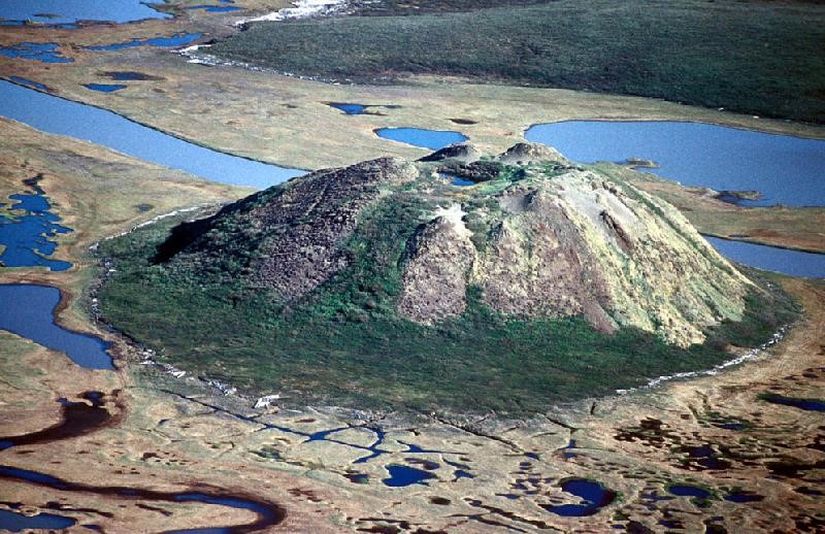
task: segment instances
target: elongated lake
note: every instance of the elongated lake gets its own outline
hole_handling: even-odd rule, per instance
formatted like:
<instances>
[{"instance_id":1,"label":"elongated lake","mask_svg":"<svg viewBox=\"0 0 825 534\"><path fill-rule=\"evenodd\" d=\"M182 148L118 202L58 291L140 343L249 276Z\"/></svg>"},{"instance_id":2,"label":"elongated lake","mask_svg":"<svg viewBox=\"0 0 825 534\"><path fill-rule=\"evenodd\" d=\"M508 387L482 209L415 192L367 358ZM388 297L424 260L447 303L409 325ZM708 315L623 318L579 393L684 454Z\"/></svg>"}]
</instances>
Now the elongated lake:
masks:
<instances>
[{"instance_id":1,"label":"elongated lake","mask_svg":"<svg viewBox=\"0 0 825 534\"><path fill-rule=\"evenodd\" d=\"M436 150L443 148L449 145L465 141L469 138L458 132L452 131L431 130L418 128L382 128L374 131L379 137L403 143L422 148L426 148Z\"/></svg>"},{"instance_id":2,"label":"elongated lake","mask_svg":"<svg viewBox=\"0 0 825 534\"><path fill-rule=\"evenodd\" d=\"M103 145L134 157L184 171L216 182L262 189L302 174L303 171L265 163L221 152L200 146L132 121L115 113L88 105L64 99L5 81L0 81L0 115L25 123L35 128L49 133L69 136Z\"/></svg>"},{"instance_id":3,"label":"elongated lake","mask_svg":"<svg viewBox=\"0 0 825 534\"><path fill-rule=\"evenodd\" d=\"M0 284L0 329L9 331L31 340L48 348L65 353L77 364L85 368L109 370L114 369L112 360L107 352L109 344L94 336L70 331L55 323L53 314L60 300L60 292L56 287L24 284Z\"/></svg>"},{"instance_id":4,"label":"elongated lake","mask_svg":"<svg viewBox=\"0 0 825 534\"><path fill-rule=\"evenodd\" d=\"M759 201L742 201L743 205L825 206L825 141L697 123L666 121L568 121L531 126L524 135L527 140L553 146L573 161L588 162L605 161L622 162L634 157L656 162L660 166L649 171L689 186L708 187L718 191L759 191L763 196Z\"/></svg>"},{"instance_id":5,"label":"elongated lake","mask_svg":"<svg viewBox=\"0 0 825 534\"><path fill-rule=\"evenodd\" d=\"M7 23L30 21L43 24L58 25L72 24L79 21L107 21L121 23L147 19L169 18L170 16L151 7L163 4L163 0L152 1L148 0L1 0L0 5L0 17Z\"/></svg>"},{"instance_id":6,"label":"elongated lake","mask_svg":"<svg viewBox=\"0 0 825 534\"><path fill-rule=\"evenodd\" d=\"M825 278L825 254L819 254L792 250L706 236L704 237L724 256L731 260L751 267L800 277Z\"/></svg>"}]
</instances>

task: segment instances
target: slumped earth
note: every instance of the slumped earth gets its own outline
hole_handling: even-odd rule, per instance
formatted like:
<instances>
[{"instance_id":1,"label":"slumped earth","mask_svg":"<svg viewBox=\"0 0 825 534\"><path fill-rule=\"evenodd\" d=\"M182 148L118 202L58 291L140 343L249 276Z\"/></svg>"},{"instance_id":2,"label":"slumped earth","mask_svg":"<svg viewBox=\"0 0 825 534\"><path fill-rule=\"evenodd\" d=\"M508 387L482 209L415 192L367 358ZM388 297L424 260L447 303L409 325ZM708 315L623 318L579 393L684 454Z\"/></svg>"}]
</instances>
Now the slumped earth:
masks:
<instances>
[{"instance_id":1,"label":"slumped earth","mask_svg":"<svg viewBox=\"0 0 825 534\"><path fill-rule=\"evenodd\" d=\"M78 140L42 133L16 122L0 118L0 196L7 214L12 195L33 193L71 232L51 236L58 247L42 249L38 262L69 266L62 271L40 267L0 268L0 283L50 285L61 290L54 321L63 329L107 341L116 369L94 370L74 364L65 355L0 330L0 525L5 528L79 528L121 532L214 528L234 532L269 530L296 532L670 531L713 532L768 531L817 532L825 528L821 410L825 392L825 289L820 281L765 275L759 277L792 295L804 310L798 322L758 352L736 351L747 363L711 375L557 405L522 416L361 409L301 403L298 397L259 399L235 391L231 383L178 368L99 323L97 272L113 269L88 250L105 238L136 230L120 242L249 195L248 188L221 185ZM428 151L381 139L375 129L415 127L464 133L484 152L496 155L518 141L531 123L574 119L697 120L823 138L821 129L650 100L419 77L397 86L337 86L234 68L203 67L168 52L165 39L202 33L204 41L234 33L233 22L284 7L280 1L238 0L230 5L184 1L135 8L153 12L151 20L105 26L52 17L53 27L11 23L0 30L0 48L23 51L34 59L0 56L0 75L15 83L101 107L204 146L268 162L313 169L346 165L384 155L420 158ZM822 208L744 207L725 202L703 188L688 188L631 170L630 163L594 165L593 171L666 199L703 233L812 251L824 250ZM447 173L432 184L465 196L476 182ZM426 11L467 8L458 0L433 5L424 0L410 3ZM126 85L114 92L89 90L86 84ZM367 107L336 109L330 103L357 103ZM365 10L400 9L390 2Z\"/></svg>"}]
</instances>

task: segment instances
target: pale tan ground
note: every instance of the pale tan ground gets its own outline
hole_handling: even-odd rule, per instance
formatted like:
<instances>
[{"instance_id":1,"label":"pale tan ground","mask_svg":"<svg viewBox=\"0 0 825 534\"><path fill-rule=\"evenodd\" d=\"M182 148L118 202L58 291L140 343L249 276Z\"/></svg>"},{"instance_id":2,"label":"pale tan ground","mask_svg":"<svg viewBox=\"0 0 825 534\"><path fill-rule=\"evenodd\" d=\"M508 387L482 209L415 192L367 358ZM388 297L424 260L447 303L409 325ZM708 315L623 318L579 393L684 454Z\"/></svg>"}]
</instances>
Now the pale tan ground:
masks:
<instances>
[{"instance_id":1,"label":"pale tan ground","mask_svg":"<svg viewBox=\"0 0 825 534\"><path fill-rule=\"evenodd\" d=\"M124 388L128 414L124 424L85 437L48 444L16 447L2 452L2 463L57 475L69 481L175 490L204 484L275 501L287 508L289 520L280 527L284 531L336 531L409 522L410 528L475 532L506 528L600 531L634 520L653 528L663 516L679 520L689 532L702 529L702 519L718 515L731 533L747 529L797 531L823 509L823 497L799 495L795 488L816 487L824 452L813 447L821 415L758 401L756 395L769 389L797 397L824 397L823 349L825 325L825 288L793 280L785 285L805 303L808 318L787 340L757 361L721 375L677 384L655 391L599 400L524 421L461 421L455 427L444 420L372 420L388 428L383 457L363 464L351 464L366 453L345 444L364 445L375 438L367 428L346 429L330 436L340 443L306 442L306 438L232 417L231 412L256 416L246 400L219 398L189 382L127 369L116 374L80 370L61 356L4 333L0 338L2 349L18 356L2 360L0 436L40 429L56 421L56 397L74 398L83 390ZM33 513L55 499L69 507L59 513L104 526L110 532L154 530L161 520L165 529L251 520L251 516L207 506L146 503L173 514L168 516L136 507L133 501L54 491L15 482L4 486L3 501L24 502ZM617 502L592 517L563 518L540 509L539 504L579 502L559 490L558 483L568 476L592 478L621 493ZM309 410L261 415L258 420L305 432L370 422L328 410ZM385 464L411 464L410 459L437 461L436 478L425 485L391 489L382 484ZM654 490L662 497L669 482L696 484L718 493L707 508L699 508L685 497L647 507L641 494ZM678 446L708 443L734 464L728 469L698 472L684 466ZM616 441L619 432L634 428L643 418L663 421L664 444ZM798 477L769 477L766 462L783 459L811 466ZM723 430L707 425L710 411L749 421L754 427L743 431ZM720 498L733 487L746 487L766 497L760 503L734 504ZM475 479L457 479L445 460L465 464ZM574 458L564 459L561 450L572 436L577 442ZM343 476L348 473L369 474L368 484L353 484ZM444 452L405 454L407 443ZM90 512L71 511L71 507L114 513L112 519ZM432 504L431 498L448 499L449 504ZM525 456L526 452L540 454L539 460ZM231 411L214 411L221 404Z\"/></svg>"},{"instance_id":2,"label":"pale tan ground","mask_svg":"<svg viewBox=\"0 0 825 534\"><path fill-rule=\"evenodd\" d=\"M71 303L75 303L96 272L96 261L88 253L88 247L99 240L128 230L136 225L179 208L228 202L248 194L251 190L208 182L187 174L131 158L100 146L66 137L45 134L19 123L0 118L0 127L4 134L0 139L0 197L4 203L9 195L28 191L22 180L43 174L40 184L53 206L52 211L62 217L61 223L73 229L71 233L57 236L58 248L53 258L71 261L74 265L69 271L56 273L43 269L0 269L0 283L19 282L37 280L62 287ZM72 313L62 318L75 328L87 329L87 311L72 305ZM138 209L142 203L149 207L145 212Z\"/></svg>"}]
</instances>

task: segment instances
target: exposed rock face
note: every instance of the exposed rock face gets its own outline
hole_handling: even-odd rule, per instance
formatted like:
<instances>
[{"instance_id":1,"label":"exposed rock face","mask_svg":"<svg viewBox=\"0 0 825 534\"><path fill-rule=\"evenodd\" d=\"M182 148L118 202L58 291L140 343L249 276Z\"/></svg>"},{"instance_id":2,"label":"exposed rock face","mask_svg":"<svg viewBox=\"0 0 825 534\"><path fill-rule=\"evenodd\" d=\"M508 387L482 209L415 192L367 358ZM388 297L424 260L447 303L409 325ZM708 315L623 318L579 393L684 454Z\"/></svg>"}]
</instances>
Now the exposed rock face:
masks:
<instances>
[{"instance_id":1,"label":"exposed rock face","mask_svg":"<svg viewBox=\"0 0 825 534\"><path fill-rule=\"evenodd\" d=\"M381 267L399 273L401 288L387 308L409 320L429 326L466 312L468 289L478 287L482 304L508 317L523 318L582 316L603 332L630 325L657 334L671 343L686 345L703 341L706 328L727 319L740 320L750 282L717 253L672 205L591 169L570 166L556 151L540 145L518 144L496 159L478 159L467 145L448 147L430 158L435 162L410 163L386 158L358 164L348 168L317 172L252 196L228 207L210 219L179 227L159 253L159 259L184 268L191 265L214 272L217 264L235 280L243 280L248 286L271 290L285 303L308 294L338 273L344 273L353 258L380 244L383 251ZM378 233L358 233L378 202L407 225L400 233L410 237L402 248L393 232L379 243L369 243ZM439 174L446 162L459 174L478 177L476 185L462 188L448 185ZM369 280L352 279L350 287L378 287L382 274L372 269ZM347 248L351 237L359 237L360 248ZM412 204L394 200L415 197L415 208L401 208ZM462 163L455 159L467 157L474 161Z\"/></svg>"},{"instance_id":2,"label":"exposed rock face","mask_svg":"<svg viewBox=\"0 0 825 534\"><path fill-rule=\"evenodd\" d=\"M528 190L506 191L499 196L500 207L509 214L500 222L502 230L493 237L491 250L483 256L475 272L475 279L485 290L485 300L493 308L509 314L535 316L584 315L598 328L610 328L612 324L630 325L658 333L671 342L683 345L703 341L702 330L725 318L739 319L744 308L743 299L749 283L698 234L675 208L626 184L612 183L596 172L572 170L551 179L532 183Z\"/></svg>"},{"instance_id":3,"label":"exposed rock face","mask_svg":"<svg viewBox=\"0 0 825 534\"><path fill-rule=\"evenodd\" d=\"M476 257L476 250L469 238L471 234L461 219L464 214L457 204L450 209L441 211L438 216L426 224L413 236L408 246L406 264L403 276L403 291L398 304L398 310L401 315L411 320L425 324L432 324L446 318L459 315L466 310L466 289L467 279Z\"/></svg>"},{"instance_id":4,"label":"exposed rock face","mask_svg":"<svg viewBox=\"0 0 825 534\"><path fill-rule=\"evenodd\" d=\"M455 160L464 163L471 163L480 159L482 154L475 146L469 143L460 143L448 146L420 159L419 161L428 162L432 162L448 160Z\"/></svg>"},{"instance_id":5,"label":"exposed rock face","mask_svg":"<svg viewBox=\"0 0 825 534\"><path fill-rule=\"evenodd\" d=\"M256 194L226 208L212 218L206 229L200 229L200 235L174 253L177 261L185 261L189 257L203 264L217 259L224 260L228 257L244 265L243 277L252 285L273 290L285 301L304 296L348 264L349 256L340 246L355 230L359 212L379 198L383 188L415 179L419 171L411 164L398 159L384 158L358 164L347 168L321 171Z\"/></svg>"},{"instance_id":6,"label":"exposed rock face","mask_svg":"<svg viewBox=\"0 0 825 534\"><path fill-rule=\"evenodd\" d=\"M506 215L497 221L487 249L476 266L473 281L482 288L484 301L492 308L509 315L525 317L586 315L594 325L603 330L612 330L614 325L601 307L608 302L606 286L582 237L553 196L541 189L524 191L516 189L504 193L499 200Z\"/></svg>"},{"instance_id":7,"label":"exposed rock face","mask_svg":"<svg viewBox=\"0 0 825 534\"><path fill-rule=\"evenodd\" d=\"M531 143L518 143L497 157L498 160L504 163L524 165L532 163L551 162L566 165L570 163L563 155L556 150L543 144Z\"/></svg>"}]
</instances>

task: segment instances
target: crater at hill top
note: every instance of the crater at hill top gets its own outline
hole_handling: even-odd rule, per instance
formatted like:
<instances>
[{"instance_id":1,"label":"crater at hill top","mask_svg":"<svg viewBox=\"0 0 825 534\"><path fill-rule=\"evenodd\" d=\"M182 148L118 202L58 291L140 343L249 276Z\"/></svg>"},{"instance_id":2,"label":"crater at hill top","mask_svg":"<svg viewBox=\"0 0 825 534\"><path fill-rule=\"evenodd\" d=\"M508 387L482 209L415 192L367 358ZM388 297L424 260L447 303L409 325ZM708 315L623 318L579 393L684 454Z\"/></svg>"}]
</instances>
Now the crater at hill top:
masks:
<instances>
[{"instance_id":1,"label":"crater at hill top","mask_svg":"<svg viewBox=\"0 0 825 534\"><path fill-rule=\"evenodd\" d=\"M653 376L711 366L727 358L726 344L756 345L794 314L794 305L782 295L748 279L713 249L675 208L658 198L589 167L574 165L550 148L520 143L499 156L489 158L467 144L448 147L416 162L384 157L340 169L322 170L254 194L197 221L158 223L104 244L101 251L115 260L117 271L102 291L103 311L109 321L180 367L260 392L279 391L288 398L349 404L475 411L491 409L512 411L540 410L551 402L571 400L641 384Z\"/></svg>"}]
</instances>

